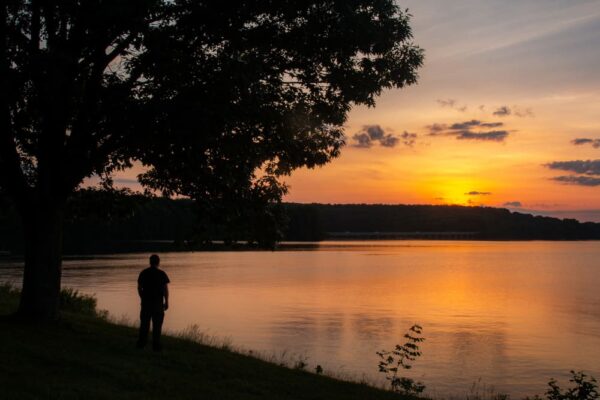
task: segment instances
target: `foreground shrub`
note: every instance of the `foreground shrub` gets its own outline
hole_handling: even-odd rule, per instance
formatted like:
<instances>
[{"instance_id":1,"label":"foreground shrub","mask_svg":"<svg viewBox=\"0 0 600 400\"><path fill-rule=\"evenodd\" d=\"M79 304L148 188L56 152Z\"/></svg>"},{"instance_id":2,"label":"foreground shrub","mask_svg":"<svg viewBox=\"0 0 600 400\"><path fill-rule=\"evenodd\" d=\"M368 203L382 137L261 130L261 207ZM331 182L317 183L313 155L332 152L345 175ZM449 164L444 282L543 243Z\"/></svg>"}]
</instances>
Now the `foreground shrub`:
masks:
<instances>
[{"instance_id":1,"label":"foreground shrub","mask_svg":"<svg viewBox=\"0 0 600 400\"><path fill-rule=\"evenodd\" d=\"M74 312L80 314L92 316L100 316L96 309L97 303L96 298L90 295L81 294L79 291L69 288L61 289L60 296L60 311Z\"/></svg>"},{"instance_id":2,"label":"foreground shrub","mask_svg":"<svg viewBox=\"0 0 600 400\"><path fill-rule=\"evenodd\" d=\"M548 400L595 400L599 398L598 387L596 379L593 377L589 377L581 371L577 372L571 370L571 377L569 380L574 386L562 390L555 379L551 379L548 384L549 388L545 395Z\"/></svg>"}]
</instances>

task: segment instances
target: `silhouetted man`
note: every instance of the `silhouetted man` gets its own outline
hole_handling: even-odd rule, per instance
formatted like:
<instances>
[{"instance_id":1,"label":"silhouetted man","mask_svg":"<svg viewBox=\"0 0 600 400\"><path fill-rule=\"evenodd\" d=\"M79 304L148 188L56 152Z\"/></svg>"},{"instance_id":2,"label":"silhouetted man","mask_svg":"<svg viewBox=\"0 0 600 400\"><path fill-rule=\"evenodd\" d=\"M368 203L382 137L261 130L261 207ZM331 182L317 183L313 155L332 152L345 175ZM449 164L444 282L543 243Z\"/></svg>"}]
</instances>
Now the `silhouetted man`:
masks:
<instances>
[{"instance_id":1,"label":"silhouetted man","mask_svg":"<svg viewBox=\"0 0 600 400\"><path fill-rule=\"evenodd\" d=\"M161 350L160 338L164 316L164 312L169 308L169 297L168 284L170 281L166 273L159 269L160 261L159 256L154 254L150 258L150 267L143 270L140 274L138 280L138 292L141 299L140 327L139 336L137 347L142 348L146 345L150 326L150 321L152 321L152 332L153 336L152 340L153 350L157 351Z\"/></svg>"}]
</instances>

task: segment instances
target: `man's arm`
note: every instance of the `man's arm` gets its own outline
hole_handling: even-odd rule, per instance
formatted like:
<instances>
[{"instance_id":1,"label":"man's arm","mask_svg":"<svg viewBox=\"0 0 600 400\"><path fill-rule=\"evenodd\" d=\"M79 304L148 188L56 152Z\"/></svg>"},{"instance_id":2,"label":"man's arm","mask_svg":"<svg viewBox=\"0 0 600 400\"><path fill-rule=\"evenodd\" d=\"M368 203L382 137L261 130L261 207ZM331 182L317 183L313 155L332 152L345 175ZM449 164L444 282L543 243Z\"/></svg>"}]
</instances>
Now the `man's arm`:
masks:
<instances>
[{"instance_id":1,"label":"man's arm","mask_svg":"<svg viewBox=\"0 0 600 400\"><path fill-rule=\"evenodd\" d=\"M165 284L164 289L164 301L165 299L164 305L164 309L165 311L168 310L169 306L169 293L168 284Z\"/></svg>"},{"instance_id":2,"label":"man's arm","mask_svg":"<svg viewBox=\"0 0 600 400\"><path fill-rule=\"evenodd\" d=\"M143 271L139 274L137 282L137 288L138 294L140 298L142 297L143 289L142 283L143 279Z\"/></svg>"}]
</instances>

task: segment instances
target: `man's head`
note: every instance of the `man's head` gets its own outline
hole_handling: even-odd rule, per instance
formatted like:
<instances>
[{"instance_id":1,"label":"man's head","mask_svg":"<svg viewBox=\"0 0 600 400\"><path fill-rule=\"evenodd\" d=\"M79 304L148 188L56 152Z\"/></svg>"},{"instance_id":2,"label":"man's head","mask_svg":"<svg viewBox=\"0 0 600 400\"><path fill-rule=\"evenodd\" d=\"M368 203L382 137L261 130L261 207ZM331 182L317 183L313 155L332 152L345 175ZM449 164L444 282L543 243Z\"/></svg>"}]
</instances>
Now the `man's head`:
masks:
<instances>
[{"instance_id":1,"label":"man's head","mask_svg":"<svg viewBox=\"0 0 600 400\"><path fill-rule=\"evenodd\" d=\"M149 260L150 262L150 266L156 268L160 265L160 259L158 255L154 254L152 255L151 255Z\"/></svg>"}]
</instances>

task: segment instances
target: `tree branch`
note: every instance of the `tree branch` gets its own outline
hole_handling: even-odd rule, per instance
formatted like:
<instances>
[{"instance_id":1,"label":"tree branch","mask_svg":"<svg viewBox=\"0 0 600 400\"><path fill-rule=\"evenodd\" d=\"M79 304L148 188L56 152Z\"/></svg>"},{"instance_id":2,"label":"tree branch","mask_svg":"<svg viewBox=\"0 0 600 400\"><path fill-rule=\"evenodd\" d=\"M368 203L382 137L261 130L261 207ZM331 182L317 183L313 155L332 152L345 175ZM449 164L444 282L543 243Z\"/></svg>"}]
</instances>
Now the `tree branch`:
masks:
<instances>
[{"instance_id":1,"label":"tree branch","mask_svg":"<svg viewBox=\"0 0 600 400\"><path fill-rule=\"evenodd\" d=\"M20 163L20 159L16 148L16 144L11 134L10 112L8 94L8 87L9 71L9 63L7 46L8 38L8 14L7 5L0 6L0 87L4 88L0 92L0 186L21 203L25 199L28 188Z\"/></svg>"},{"instance_id":2,"label":"tree branch","mask_svg":"<svg viewBox=\"0 0 600 400\"><path fill-rule=\"evenodd\" d=\"M30 40L31 44L31 49L32 53L36 53L39 49L40 41L40 18L41 20L40 12L40 8L39 1L35 0L32 0L31 6L32 8L31 31L31 36Z\"/></svg>"},{"instance_id":3,"label":"tree branch","mask_svg":"<svg viewBox=\"0 0 600 400\"><path fill-rule=\"evenodd\" d=\"M112 51L107 54L104 59L104 69L126 49L127 49L135 37L135 33L130 33L126 38L115 46Z\"/></svg>"},{"instance_id":4,"label":"tree branch","mask_svg":"<svg viewBox=\"0 0 600 400\"><path fill-rule=\"evenodd\" d=\"M50 48L54 46L57 34L56 31L56 23L54 13L56 5L55 6L54 1L51 0L46 2L45 6L43 7L44 17L46 27L47 41L47 47Z\"/></svg>"}]
</instances>

